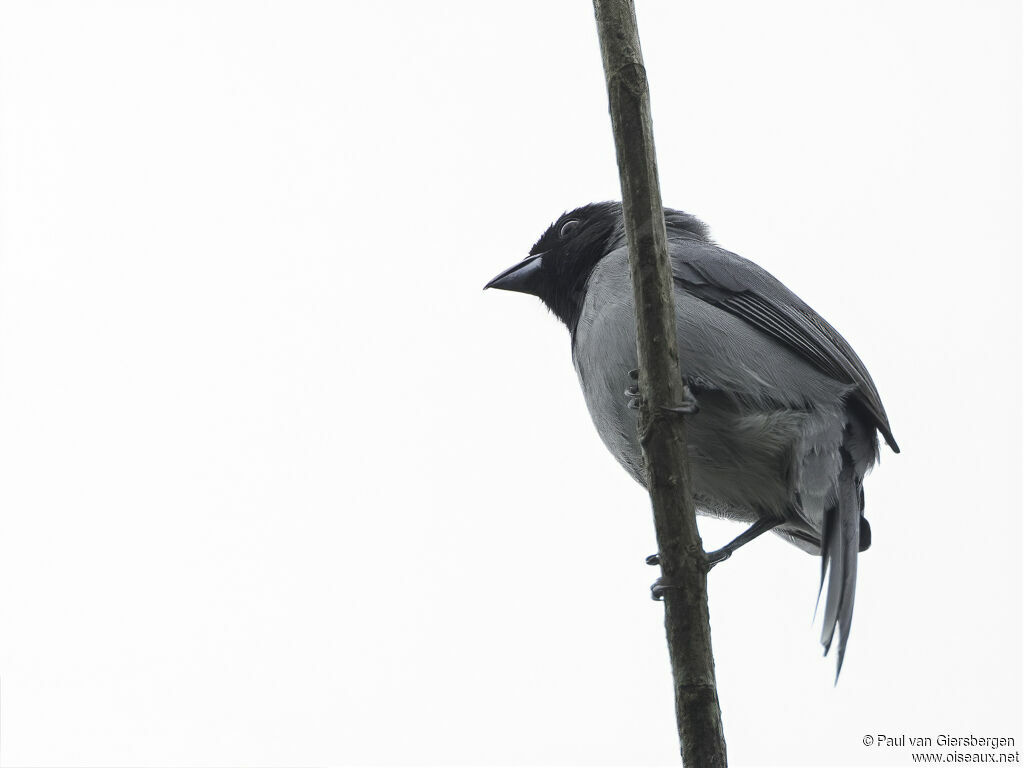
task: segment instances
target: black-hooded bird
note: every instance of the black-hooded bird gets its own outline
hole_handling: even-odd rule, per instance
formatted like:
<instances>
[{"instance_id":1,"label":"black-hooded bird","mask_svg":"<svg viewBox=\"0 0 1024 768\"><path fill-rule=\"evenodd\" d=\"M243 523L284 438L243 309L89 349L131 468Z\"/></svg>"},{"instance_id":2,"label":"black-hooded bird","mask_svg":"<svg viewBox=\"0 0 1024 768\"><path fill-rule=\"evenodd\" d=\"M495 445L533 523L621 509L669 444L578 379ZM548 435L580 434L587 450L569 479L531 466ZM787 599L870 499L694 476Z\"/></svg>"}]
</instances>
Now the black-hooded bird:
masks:
<instances>
[{"instance_id":1,"label":"black-hooded bird","mask_svg":"<svg viewBox=\"0 0 1024 768\"><path fill-rule=\"evenodd\" d=\"M744 522L750 527L726 546L707 555L712 565L730 556L735 549L769 530L822 560L821 585L828 576L821 641L827 653L837 633L837 677L842 665L853 615L858 555L871 544L870 526L864 516L863 478L878 459L878 432L894 452L899 452L877 390L864 364L843 337L815 311L761 267L713 243L703 222L685 212L664 209L673 278L679 356L687 390L697 400L686 426L693 495L699 513ZM646 482L637 430L637 389L630 381L638 367L633 296L620 202L590 204L562 215L543 234L524 260L501 273L484 287L534 294L568 327L573 358L586 404L600 437L619 463L642 485Z\"/></svg>"}]
</instances>

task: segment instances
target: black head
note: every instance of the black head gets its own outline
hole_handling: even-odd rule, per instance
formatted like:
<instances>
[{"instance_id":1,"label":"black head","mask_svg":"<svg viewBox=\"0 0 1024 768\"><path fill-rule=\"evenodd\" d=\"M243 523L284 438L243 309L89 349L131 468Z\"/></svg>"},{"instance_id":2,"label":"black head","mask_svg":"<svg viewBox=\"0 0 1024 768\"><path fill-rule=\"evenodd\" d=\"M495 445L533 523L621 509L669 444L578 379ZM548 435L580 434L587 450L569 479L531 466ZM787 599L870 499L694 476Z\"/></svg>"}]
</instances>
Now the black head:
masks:
<instances>
[{"instance_id":1,"label":"black head","mask_svg":"<svg viewBox=\"0 0 1024 768\"><path fill-rule=\"evenodd\" d=\"M544 233L531 249L527 258L495 277L484 287L522 292L538 296L551 311L573 332L580 314L587 282L594 268L601 259L622 243L622 206L615 201L587 205L561 215Z\"/></svg>"}]
</instances>

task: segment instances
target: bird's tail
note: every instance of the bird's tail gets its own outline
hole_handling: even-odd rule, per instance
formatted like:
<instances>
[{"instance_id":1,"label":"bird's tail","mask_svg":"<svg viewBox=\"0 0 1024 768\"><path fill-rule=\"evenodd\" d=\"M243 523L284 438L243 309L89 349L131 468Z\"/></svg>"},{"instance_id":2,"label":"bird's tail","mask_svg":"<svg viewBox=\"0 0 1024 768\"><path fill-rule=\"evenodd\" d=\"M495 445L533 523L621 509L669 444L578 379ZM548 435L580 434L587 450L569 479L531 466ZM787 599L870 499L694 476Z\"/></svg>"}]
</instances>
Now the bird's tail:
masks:
<instances>
[{"instance_id":1,"label":"bird's tail","mask_svg":"<svg viewBox=\"0 0 1024 768\"><path fill-rule=\"evenodd\" d=\"M819 587L819 598L828 572L828 582L821 639L827 656L838 628L836 682L841 671L852 620L855 596L862 507L860 491L852 457L842 449L842 466L839 478L836 504L825 512L821 543L821 583Z\"/></svg>"}]
</instances>

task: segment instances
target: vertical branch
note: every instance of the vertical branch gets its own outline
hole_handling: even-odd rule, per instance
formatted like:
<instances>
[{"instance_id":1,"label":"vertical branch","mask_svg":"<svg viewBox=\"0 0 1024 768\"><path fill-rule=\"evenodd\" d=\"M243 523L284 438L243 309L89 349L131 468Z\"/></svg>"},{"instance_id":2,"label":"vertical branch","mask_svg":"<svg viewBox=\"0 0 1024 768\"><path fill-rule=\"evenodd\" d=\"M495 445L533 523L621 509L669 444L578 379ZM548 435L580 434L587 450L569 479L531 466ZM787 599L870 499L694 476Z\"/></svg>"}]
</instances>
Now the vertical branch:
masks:
<instances>
[{"instance_id":1,"label":"vertical branch","mask_svg":"<svg viewBox=\"0 0 1024 768\"><path fill-rule=\"evenodd\" d=\"M648 88L632 0L593 0L603 61L623 199L624 218L636 310L637 340L640 371L640 439L646 463L665 593L665 624L674 683L676 712L683 764L695 768L725 768L726 752L714 671L706 588L707 561L697 528L690 481L683 417L661 411L661 406L675 406L683 401L683 382L678 361L672 275L667 251L666 232L657 171Z\"/></svg>"}]
</instances>

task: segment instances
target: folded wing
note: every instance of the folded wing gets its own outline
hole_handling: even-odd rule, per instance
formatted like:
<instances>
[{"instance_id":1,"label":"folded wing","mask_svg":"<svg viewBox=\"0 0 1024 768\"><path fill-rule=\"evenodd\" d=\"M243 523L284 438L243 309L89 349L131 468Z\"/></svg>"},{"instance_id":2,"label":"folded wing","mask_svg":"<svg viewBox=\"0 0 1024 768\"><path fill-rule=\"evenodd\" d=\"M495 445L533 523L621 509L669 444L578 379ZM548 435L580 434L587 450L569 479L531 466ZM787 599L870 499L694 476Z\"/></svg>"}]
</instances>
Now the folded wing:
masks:
<instances>
[{"instance_id":1,"label":"folded wing","mask_svg":"<svg viewBox=\"0 0 1024 768\"><path fill-rule=\"evenodd\" d=\"M839 381L855 385L854 396L870 415L875 425L894 452L899 452L877 390L865 366L844 338L818 314L778 280L754 263L688 233L669 232L669 249L674 277L680 287L704 301L738 317L779 341L823 372Z\"/></svg>"}]
</instances>

